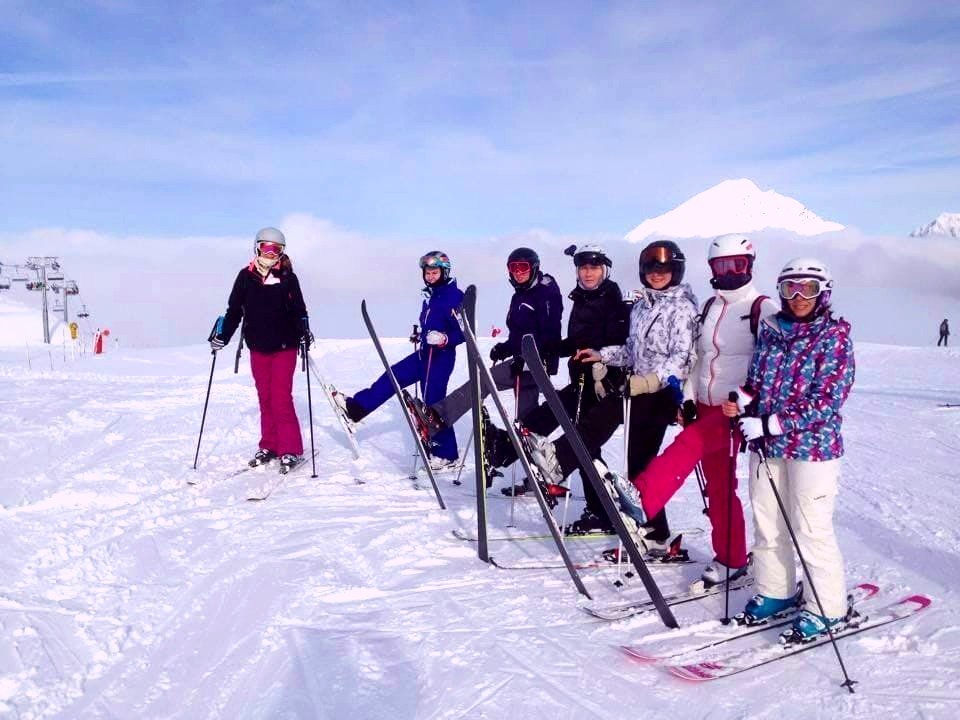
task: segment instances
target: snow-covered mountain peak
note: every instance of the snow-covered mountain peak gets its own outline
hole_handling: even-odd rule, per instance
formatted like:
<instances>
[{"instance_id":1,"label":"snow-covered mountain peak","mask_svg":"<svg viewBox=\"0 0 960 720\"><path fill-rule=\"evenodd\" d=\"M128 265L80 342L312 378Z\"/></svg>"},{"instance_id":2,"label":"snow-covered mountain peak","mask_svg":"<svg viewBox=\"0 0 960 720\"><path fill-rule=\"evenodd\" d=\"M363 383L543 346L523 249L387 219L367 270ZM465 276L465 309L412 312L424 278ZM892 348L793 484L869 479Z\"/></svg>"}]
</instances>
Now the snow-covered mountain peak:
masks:
<instances>
[{"instance_id":1,"label":"snow-covered mountain peak","mask_svg":"<svg viewBox=\"0 0 960 720\"><path fill-rule=\"evenodd\" d=\"M918 228L909 234L912 237L944 236L960 237L960 213L949 213L943 212L935 220L925 225Z\"/></svg>"},{"instance_id":2,"label":"snow-covered mountain peak","mask_svg":"<svg viewBox=\"0 0 960 720\"><path fill-rule=\"evenodd\" d=\"M682 238L691 237L710 237L733 232L754 232L769 228L783 229L801 235L810 236L844 229L844 225L822 219L795 199L781 195L772 190L762 190L750 179L734 179L724 181L709 189L694 196L674 209L657 217L646 220L625 236L629 242L642 242L654 236Z\"/></svg>"}]
</instances>

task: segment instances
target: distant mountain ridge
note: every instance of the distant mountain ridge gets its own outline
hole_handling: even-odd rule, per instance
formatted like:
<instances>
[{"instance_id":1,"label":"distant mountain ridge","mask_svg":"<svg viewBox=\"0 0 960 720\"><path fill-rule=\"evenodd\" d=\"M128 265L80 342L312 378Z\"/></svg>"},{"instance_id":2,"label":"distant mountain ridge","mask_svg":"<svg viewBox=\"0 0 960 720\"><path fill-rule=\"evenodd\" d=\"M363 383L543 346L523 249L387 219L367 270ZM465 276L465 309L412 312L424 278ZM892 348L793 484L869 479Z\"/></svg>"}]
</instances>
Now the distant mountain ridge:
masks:
<instances>
[{"instance_id":1,"label":"distant mountain ridge","mask_svg":"<svg viewBox=\"0 0 960 720\"><path fill-rule=\"evenodd\" d=\"M844 225L821 218L798 201L770 190L763 191L749 179L726 180L711 188L694 196L667 213L644 221L625 236L628 241L638 243L654 237L686 238L691 237L710 237L733 232L754 232L770 228L781 229L805 236L811 236L845 229Z\"/></svg>"},{"instance_id":2,"label":"distant mountain ridge","mask_svg":"<svg viewBox=\"0 0 960 720\"><path fill-rule=\"evenodd\" d=\"M913 237L949 236L960 238L960 213L948 213L944 212L931 222L914 230L909 236Z\"/></svg>"}]
</instances>

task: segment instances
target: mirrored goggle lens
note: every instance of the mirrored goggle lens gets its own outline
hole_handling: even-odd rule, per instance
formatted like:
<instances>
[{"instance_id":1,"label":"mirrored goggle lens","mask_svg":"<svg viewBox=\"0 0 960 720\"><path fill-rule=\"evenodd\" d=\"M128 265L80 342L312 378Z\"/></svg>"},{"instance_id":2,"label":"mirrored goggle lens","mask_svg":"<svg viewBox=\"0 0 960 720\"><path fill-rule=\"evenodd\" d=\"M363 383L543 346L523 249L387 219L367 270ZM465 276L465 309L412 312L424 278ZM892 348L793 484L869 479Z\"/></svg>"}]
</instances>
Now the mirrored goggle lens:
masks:
<instances>
[{"instance_id":1,"label":"mirrored goggle lens","mask_svg":"<svg viewBox=\"0 0 960 720\"><path fill-rule=\"evenodd\" d=\"M258 247L261 254L268 257L276 257L282 254L284 247L276 243L266 242L264 243L260 243Z\"/></svg>"},{"instance_id":2,"label":"mirrored goggle lens","mask_svg":"<svg viewBox=\"0 0 960 720\"><path fill-rule=\"evenodd\" d=\"M721 257L710 260L710 265L714 275L719 276L729 274L747 274L749 270L749 259L745 256L732 256L730 257Z\"/></svg>"},{"instance_id":3,"label":"mirrored goggle lens","mask_svg":"<svg viewBox=\"0 0 960 720\"><path fill-rule=\"evenodd\" d=\"M508 263L508 271L512 274L518 274L529 273L532 268L531 263L527 261L515 261Z\"/></svg>"},{"instance_id":4,"label":"mirrored goggle lens","mask_svg":"<svg viewBox=\"0 0 960 720\"><path fill-rule=\"evenodd\" d=\"M421 257L419 264L421 269L449 267L449 259L444 255L434 255L432 254Z\"/></svg>"},{"instance_id":5,"label":"mirrored goggle lens","mask_svg":"<svg viewBox=\"0 0 960 720\"><path fill-rule=\"evenodd\" d=\"M673 258L671 250L663 246L657 246L652 248L648 248L643 251L640 258L640 262L645 265L652 264L658 264L662 265L669 264Z\"/></svg>"},{"instance_id":6,"label":"mirrored goggle lens","mask_svg":"<svg viewBox=\"0 0 960 720\"><path fill-rule=\"evenodd\" d=\"M790 300L799 295L805 299L813 299L819 296L823 289L820 281L816 279L800 279L794 280L788 279L780 282L779 287L780 296L786 300Z\"/></svg>"},{"instance_id":7,"label":"mirrored goggle lens","mask_svg":"<svg viewBox=\"0 0 960 720\"><path fill-rule=\"evenodd\" d=\"M574 260L576 266L579 267L586 265L591 266L598 267L606 264L606 258L597 253L582 253L575 255Z\"/></svg>"},{"instance_id":8,"label":"mirrored goggle lens","mask_svg":"<svg viewBox=\"0 0 960 720\"><path fill-rule=\"evenodd\" d=\"M643 262L641 266L641 270L643 274L660 273L671 273L673 269L671 263L651 262Z\"/></svg>"}]
</instances>

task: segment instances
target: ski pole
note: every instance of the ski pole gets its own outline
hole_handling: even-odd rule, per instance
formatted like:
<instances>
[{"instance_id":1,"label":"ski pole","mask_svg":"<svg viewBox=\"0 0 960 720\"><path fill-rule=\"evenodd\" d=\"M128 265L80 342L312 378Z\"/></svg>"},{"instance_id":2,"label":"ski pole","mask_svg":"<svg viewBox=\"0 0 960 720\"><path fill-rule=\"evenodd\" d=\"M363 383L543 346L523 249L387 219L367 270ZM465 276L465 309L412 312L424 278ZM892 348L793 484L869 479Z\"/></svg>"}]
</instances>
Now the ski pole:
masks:
<instances>
[{"instance_id":1,"label":"ski pole","mask_svg":"<svg viewBox=\"0 0 960 720\"><path fill-rule=\"evenodd\" d=\"M216 360L216 350L211 349L212 360L210 373L203 410L200 429L193 467L196 471L202 436L212 384ZM217 319L208 338L208 342L212 341L214 337L222 331L224 317L220 315Z\"/></svg>"},{"instance_id":2,"label":"ski pole","mask_svg":"<svg viewBox=\"0 0 960 720\"><path fill-rule=\"evenodd\" d=\"M698 484L700 493L703 503L703 514L709 516L709 511L707 501L706 482L701 462L698 461L694 468L694 470Z\"/></svg>"},{"instance_id":3,"label":"ski pole","mask_svg":"<svg viewBox=\"0 0 960 720\"><path fill-rule=\"evenodd\" d=\"M310 442L312 461L312 473L311 478L317 478L316 467L316 454L314 442L314 435L312 411L312 398L310 374L307 369L309 358L309 345L306 339L301 339L302 361L302 367L303 371L306 375L308 396L308 413L310 433Z\"/></svg>"},{"instance_id":4,"label":"ski pole","mask_svg":"<svg viewBox=\"0 0 960 720\"><path fill-rule=\"evenodd\" d=\"M725 566L726 570L725 589L725 610L722 624L726 625L730 623L729 603L730 593L730 563L732 535L731 531L732 505L734 497L734 487L736 483L736 443L735 439L736 425L736 417L730 417L729 422L729 461L728 490L726 520L726 549ZM728 395L729 402L736 403L738 398L737 391L730 391Z\"/></svg>"},{"instance_id":5,"label":"ski pole","mask_svg":"<svg viewBox=\"0 0 960 720\"><path fill-rule=\"evenodd\" d=\"M239 337L238 341L238 345L235 357L234 373L238 375L239 366L244 338L245 324L241 328Z\"/></svg>"},{"instance_id":6,"label":"ski pole","mask_svg":"<svg viewBox=\"0 0 960 720\"><path fill-rule=\"evenodd\" d=\"M803 554L779 492L778 491L764 451L759 443L754 443L753 449L759 456L764 468L779 509L782 515L801 564L804 574L811 589L822 617L827 618L825 610ZM825 623L825 627L845 680L840 687L846 687L850 693L854 693L853 685L857 682L850 678L841 655L833 632L829 624Z\"/></svg>"}]
</instances>

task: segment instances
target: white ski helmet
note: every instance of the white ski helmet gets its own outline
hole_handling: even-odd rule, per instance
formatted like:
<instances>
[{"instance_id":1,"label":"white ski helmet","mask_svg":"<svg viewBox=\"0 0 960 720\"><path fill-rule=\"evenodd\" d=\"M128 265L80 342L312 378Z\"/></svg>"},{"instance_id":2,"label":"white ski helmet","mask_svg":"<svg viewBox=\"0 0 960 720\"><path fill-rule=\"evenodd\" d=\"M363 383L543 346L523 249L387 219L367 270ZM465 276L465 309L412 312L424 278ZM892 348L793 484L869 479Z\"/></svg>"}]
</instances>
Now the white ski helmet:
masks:
<instances>
[{"instance_id":1,"label":"white ski helmet","mask_svg":"<svg viewBox=\"0 0 960 720\"><path fill-rule=\"evenodd\" d=\"M756 253L753 245L750 239L746 235L733 233L719 236L712 240L708 247L708 262L716 258L724 257L745 255L755 259Z\"/></svg>"},{"instance_id":2,"label":"white ski helmet","mask_svg":"<svg viewBox=\"0 0 960 720\"><path fill-rule=\"evenodd\" d=\"M800 257L789 260L783 267L778 275L777 282L777 288L781 301L781 309L784 314L793 317L787 300L782 295L780 285L784 280L813 279L818 280L820 284L820 292L816 298L816 305L813 312L803 320L809 321L829 311L833 281L832 274L826 264L816 258L808 257Z\"/></svg>"},{"instance_id":3,"label":"white ski helmet","mask_svg":"<svg viewBox=\"0 0 960 720\"><path fill-rule=\"evenodd\" d=\"M259 230L255 237L255 251L261 243L274 243L285 247L286 242L284 234L279 230L273 227L266 227Z\"/></svg>"},{"instance_id":4,"label":"white ski helmet","mask_svg":"<svg viewBox=\"0 0 960 720\"><path fill-rule=\"evenodd\" d=\"M833 277L826 264L819 260L811 257L801 257L792 259L785 264L778 275L777 282L787 279L810 278L817 279L824 283L826 289L832 289Z\"/></svg>"},{"instance_id":5,"label":"white ski helmet","mask_svg":"<svg viewBox=\"0 0 960 720\"><path fill-rule=\"evenodd\" d=\"M748 284L752 279L753 264L756 257L755 249L750 239L746 235L733 233L722 235L715 238L708 244L708 263L711 269L712 276L710 282L712 287L719 290L730 291L738 289ZM725 260L720 258L730 258Z\"/></svg>"}]
</instances>

